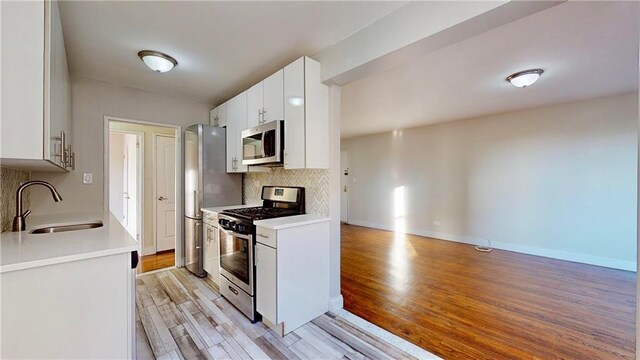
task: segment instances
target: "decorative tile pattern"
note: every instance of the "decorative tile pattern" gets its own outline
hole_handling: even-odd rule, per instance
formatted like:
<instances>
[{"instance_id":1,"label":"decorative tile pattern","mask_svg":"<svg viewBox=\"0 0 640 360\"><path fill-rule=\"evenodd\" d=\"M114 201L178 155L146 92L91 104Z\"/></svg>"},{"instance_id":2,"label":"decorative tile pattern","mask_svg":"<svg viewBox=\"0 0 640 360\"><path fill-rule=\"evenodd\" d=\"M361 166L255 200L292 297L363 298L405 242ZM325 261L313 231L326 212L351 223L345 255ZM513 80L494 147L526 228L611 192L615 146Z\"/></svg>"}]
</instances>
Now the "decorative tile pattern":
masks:
<instances>
[{"instance_id":1,"label":"decorative tile pattern","mask_svg":"<svg viewBox=\"0 0 640 360\"><path fill-rule=\"evenodd\" d=\"M245 204L256 204L261 202L261 194L262 186L267 186L271 185L280 186L300 186L305 187L306 205L306 212L310 214L329 215L329 189L330 185L329 176L329 170L286 170L282 168L275 168L270 171L262 173L248 173L244 175L243 198Z\"/></svg>"},{"instance_id":2,"label":"decorative tile pattern","mask_svg":"<svg viewBox=\"0 0 640 360\"><path fill-rule=\"evenodd\" d=\"M30 180L31 173L27 171L1 167L0 170L0 220L1 226L0 230L3 232L11 229L14 214L16 205L15 200L15 192L20 185L25 182ZM24 193L23 204L25 209L29 209L29 190L27 189Z\"/></svg>"}]
</instances>

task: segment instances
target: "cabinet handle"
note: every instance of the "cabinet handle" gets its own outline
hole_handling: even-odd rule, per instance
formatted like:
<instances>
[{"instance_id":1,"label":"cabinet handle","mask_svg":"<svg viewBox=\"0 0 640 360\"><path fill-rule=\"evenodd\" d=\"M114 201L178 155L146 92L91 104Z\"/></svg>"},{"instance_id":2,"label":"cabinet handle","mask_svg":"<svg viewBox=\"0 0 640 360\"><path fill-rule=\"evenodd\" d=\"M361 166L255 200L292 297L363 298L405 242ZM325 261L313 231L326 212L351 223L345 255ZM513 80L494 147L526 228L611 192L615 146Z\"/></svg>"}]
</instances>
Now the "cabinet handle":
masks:
<instances>
[{"instance_id":1,"label":"cabinet handle","mask_svg":"<svg viewBox=\"0 0 640 360\"><path fill-rule=\"evenodd\" d=\"M262 111L262 123L265 123L266 121L265 117L266 113L266 111L263 106Z\"/></svg>"},{"instance_id":2,"label":"cabinet handle","mask_svg":"<svg viewBox=\"0 0 640 360\"><path fill-rule=\"evenodd\" d=\"M262 233L257 233L257 236L260 237L267 238L268 240L269 236L268 235L260 234Z\"/></svg>"},{"instance_id":3,"label":"cabinet handle","mask_svg":"<svg viewBox=\"0 0 640 360\"><path fill-rule=\"evenodd\" d=\"M71 170L75 170L76 168L76 163L75 158L76 160L75 152L71 152L70 159L71 163L70 168L71 166Z\"/></svg>"}]
</instances>

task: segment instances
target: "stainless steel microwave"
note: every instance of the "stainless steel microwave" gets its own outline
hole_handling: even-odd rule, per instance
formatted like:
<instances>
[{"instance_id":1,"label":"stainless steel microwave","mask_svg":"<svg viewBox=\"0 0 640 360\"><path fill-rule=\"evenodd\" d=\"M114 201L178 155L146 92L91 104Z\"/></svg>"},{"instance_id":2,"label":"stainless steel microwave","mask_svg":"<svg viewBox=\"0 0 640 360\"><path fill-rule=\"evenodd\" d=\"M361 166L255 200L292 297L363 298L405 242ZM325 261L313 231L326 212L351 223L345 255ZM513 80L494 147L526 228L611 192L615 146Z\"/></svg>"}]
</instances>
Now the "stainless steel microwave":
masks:
<instances>
[{"instance_id":1,"label":"stainless steel microwave","mask_svg":"<svg viewBox=\"0 0 640 360\"><path fill-rule=\"evenodd\" d=\"M283 120L276 120L242 131L242 165L256 165L281 166L283 163L284 135Z\"/></svg>"}]
</instances>

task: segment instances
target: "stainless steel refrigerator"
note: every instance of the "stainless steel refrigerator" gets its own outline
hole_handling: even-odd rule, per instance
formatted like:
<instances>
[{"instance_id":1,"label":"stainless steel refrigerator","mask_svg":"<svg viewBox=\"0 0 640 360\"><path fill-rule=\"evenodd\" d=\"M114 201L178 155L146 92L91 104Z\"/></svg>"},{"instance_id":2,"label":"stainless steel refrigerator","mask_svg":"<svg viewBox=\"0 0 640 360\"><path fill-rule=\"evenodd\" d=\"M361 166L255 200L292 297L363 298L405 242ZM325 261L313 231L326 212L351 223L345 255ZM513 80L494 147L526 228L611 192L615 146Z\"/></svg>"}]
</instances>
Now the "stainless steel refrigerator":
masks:
<instances>
[{"instance_id":1,"label":"stainless steel refrigerator","mask_svg":"<svg viewBox=\"0 0 640 360\"><path fill-rule=\"evenodd\" d=\"M184 243L186 268L194 274L201 277L206 276L203 266L204 253L203 244L203 218L201 208L242 204L242 178L240 174L226 174L226 129L202 124L196 124L187 128L184 133L184 208L185 220Z\"/></svg>"}]
</instances>

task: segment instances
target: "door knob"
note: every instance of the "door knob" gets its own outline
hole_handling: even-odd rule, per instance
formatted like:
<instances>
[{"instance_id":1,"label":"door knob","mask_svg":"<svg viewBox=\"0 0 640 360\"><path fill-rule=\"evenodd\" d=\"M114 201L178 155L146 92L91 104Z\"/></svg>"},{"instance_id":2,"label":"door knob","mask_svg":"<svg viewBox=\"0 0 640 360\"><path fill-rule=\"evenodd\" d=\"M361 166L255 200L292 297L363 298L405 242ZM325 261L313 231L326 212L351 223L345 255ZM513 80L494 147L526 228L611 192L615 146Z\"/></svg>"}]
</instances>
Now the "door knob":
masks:
<instances>
[{"instance_id":1,"label":"door knob","mask_svg":"<svg viewBox=\"0 0 640 360\"><path fill-rule=\"evenodd\" d=\"M347 187L345 184L344 188L344 192L347 192Z\"/></svg>"},{"instance_id":2,"label":"door knob","mask_svg":"<svg viewBox=\"0 0 640 360\"><path fill-rule=\"evenodd\" d=\"M163 201L163 200L167 200L167 198L162 196L161 195L158 199L158 200Z\"/></svg>"}]
</instances>

